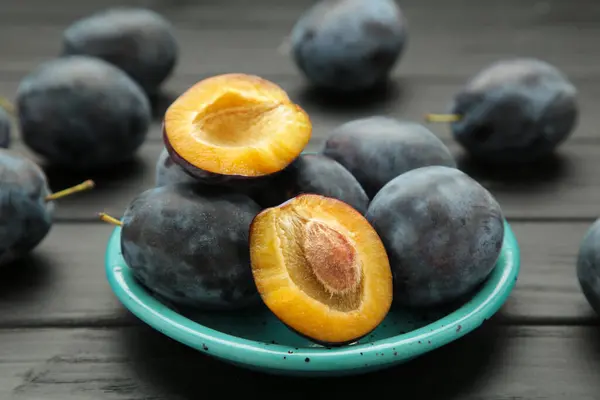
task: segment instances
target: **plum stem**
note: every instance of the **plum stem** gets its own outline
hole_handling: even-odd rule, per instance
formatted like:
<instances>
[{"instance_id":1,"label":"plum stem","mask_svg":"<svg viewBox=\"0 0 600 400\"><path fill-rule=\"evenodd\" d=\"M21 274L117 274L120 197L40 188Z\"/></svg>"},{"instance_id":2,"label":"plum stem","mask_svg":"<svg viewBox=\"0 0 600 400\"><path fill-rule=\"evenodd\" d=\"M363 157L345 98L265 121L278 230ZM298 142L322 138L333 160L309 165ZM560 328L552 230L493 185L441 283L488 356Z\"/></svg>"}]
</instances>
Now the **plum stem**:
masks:
<instances>
[{"instance_id":1,"label":"plum stem","mask_svg":"<svg viewBox=\"0 0 600 400\"><path fill-rule=\"evenodd\" d=\"M15 114L15 108L14 106L7 98L0 96L0 107L4 108L7 112L14 116Z\"/></svg>"},{"instance_id":2,"label":"plum stem","mask_svg":"<svg viewBox=\"0 0 600 400\"><path fill-rule=\"evenodd\" d=\"M425 115L425 120L428 122L438 123L451 122L456 122L461 120L461 116L457 114L439 114L431 113Z\"/></svg>"},{"instance_id":3,"label":"plum stem","mask_svg":"<svg viewBox=\"0 0 600 400\"><path fill-rule=\"evenodd\" d=\"M122 222L115 218L105 213L98 213L99 218L103 221L116 226L121 226L123 225Z\"/></svg>"},{"instance_id":4,"label":"plum stem","mask_svg":"<svg viewBox=\"0 0 600 400\"><path fill-rule=\"evenodd\" d=\"M79 192L93 188L95 185L94 181L90 180L83 181L84 182L69 188L60 191L49 195L44 199L47 201L53 201L66 196Z\"/></svg>"}]
</instances>

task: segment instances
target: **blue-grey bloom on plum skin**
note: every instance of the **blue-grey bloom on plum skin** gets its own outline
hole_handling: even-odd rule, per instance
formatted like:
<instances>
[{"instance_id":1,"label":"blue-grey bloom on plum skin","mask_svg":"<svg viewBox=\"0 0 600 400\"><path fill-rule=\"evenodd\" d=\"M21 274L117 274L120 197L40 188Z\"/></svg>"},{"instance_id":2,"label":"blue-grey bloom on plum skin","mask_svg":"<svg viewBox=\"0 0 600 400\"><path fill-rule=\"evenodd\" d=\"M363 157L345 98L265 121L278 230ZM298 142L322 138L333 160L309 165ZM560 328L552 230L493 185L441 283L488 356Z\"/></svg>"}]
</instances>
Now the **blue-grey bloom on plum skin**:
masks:
<instances>
[{"instance_id":1,"label":"blue-grey bloom on plum skin","mask_svg":"<svg viewBox=\"0 0 600 400\"><path fill-rule=\"evenodd\" d=\"M597 219L589 228L583 238L579 249L576 266L576 272L579 283L583 293L590 306L594 309L596 313L600 314L600 219Z\"/></svg>"},{"instance_id":2,"label":"blue-grey bloom on plum skin","mask_svg":"<svg viewBox=\"0 0 600 400\"><path fill-rule=\"evenodd\" d=\"M324 0L315 4L302 15L294 27L291 34L292 57L299 68L312 83L319 87L341 92L350 92L370 89L376 85L385 82L404 49L407 38L406 22L401 11L393 0Z\"/></svg>"},{"instance_id":3,"label":"blue-grey bloom on plum skin","mask_svg":"<svg viewBox=\"0 0 600 400\"><path fill-rule=\"evenodd\" d=\"M578 117L578 107L576 101L577 90L557 68L540 60L525 58L518 58L498 62L479 72L455 97L452 113L461 116L460 120L452 123L451 127L455 138L473 157L484 161L501 164L533 162L553 152L574 130Z\"/></svg>"},{"instance_id":4,"label":"blue-grey bloom on plum skin","mask_svg":"<svg viewBox=\"0 0 600 400\"><path fill-rule=\"evenodd\" d=\"M178 47L173 30L173 26L162 16L149 9L125 7L118 7L101 11L76 21L66 29L63 35L63 55L86 55L100 58L118 67L124 71L133 79L149 94L154 94L166 78L170 75L174 68L178 57Z\"/></svg>"},{"instance_id":5,"label":"blue-grey bloom on plum skin","mask_svg":"<svg viewBox=\"0 0 600 400\"><path fill-rule=\"evenodd\" d=\"M323 151L324 155L338 162L354 175L371 199L387 183L399 175L416 168L433 165L456 167L456 163L451 153L441 140L425 127L413 122L397 120L389 117L375 116L354 120L341 125L333 130L327 138Z\"/></svg>"},{"instance_id":6,"label":"blue-grey bloom on plum skin","mask_svg":"<svg viewBox=\"0 0 600 400\"><path fill-rule=\"evenodd\" d=\"M46 236L51 229L54 209L54 204L45 200L47 196L51 194L45 175L39 166L29 159L10 150L0 149L0 265L4 265L14 261L26 255L38 245Z\"/></svg>"},{"instance_id":7,"label":"blue-grey bloom on plum skin","mask_svg":"<svg viewBox=\"0 0 600 400\"><path fill-rule=\"evenodd\" d=\"M261 208L247 196L220 189L193 184L175 184L150 189L140 194L130 203L122 219L121 248L125 260L135 277L148 288L176 305L201 309L234 309L248 307L260 303L260 298L252 276L248 236L251 222Z\"/></svg>"},{"instance_id":8,"label":"blue-grey bloom on plum skin","mask_svg":"<svg viewBox=\"0 0 600 400\"><path fill-rule=\"evenodd\" d=\"M495 265L503 243L504 233L504 218L500 206L489 192L473 179L456 168L440 166L430 166L412 170L397 177L383 187L371 202L366 217L380 236L387 251L394 278L394 302L401 305L418 307L439 305L457 300L470 293L489 276Z\"/></svg>"},{"instance_id":9,"label":"blue-grey bloom on plum skin","mask_svg":"<svg viewBox=\"0 0 600 400\"><path fill-rule=\"evenodd\" d=\"M167 150L163 149L157 161L155 169L155 186L161 186L180 183L198 183L198 181L172 160Z\"/></svg>"},{"instance_id":10,"label":"blue-grey bloom on plum skin","mask_svg":"<svg viewBox=\"0 0 600 400\"><path fill-rule=\"evenodd\" d=\"M20 84L17 93L18 117L24 143L51 164L69 169L94 170L109 168L131 159L144 140L151 121L151 111L148 99L140 87L121 70L99 59L85 56L71 56L48 61L26 76Z\"/></svg>"}]
</instances>

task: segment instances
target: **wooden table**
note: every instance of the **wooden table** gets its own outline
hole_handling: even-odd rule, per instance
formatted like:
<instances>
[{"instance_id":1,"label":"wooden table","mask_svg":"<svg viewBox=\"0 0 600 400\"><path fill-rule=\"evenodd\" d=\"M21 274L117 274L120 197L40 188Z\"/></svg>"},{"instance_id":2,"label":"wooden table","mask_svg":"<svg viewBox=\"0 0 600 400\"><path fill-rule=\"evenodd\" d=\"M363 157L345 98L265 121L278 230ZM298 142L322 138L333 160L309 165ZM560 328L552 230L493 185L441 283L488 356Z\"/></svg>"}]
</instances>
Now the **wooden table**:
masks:
<instances>
[{"instance_id":1,"label":"wooden table","mask_svg":"<svg viewBox=\"0 0 600 400\"><path fill-rule=\"evenodd\" d=\"M451 98L468 77L492 61L514 55L541 57L567 72L580 91L581 118L576 132L561 148L556 159L536 169L491 172L463 166L497 196L519 240L522 251L522 271L515 290L502 310L487 324L457 342L401 367L352 379L304 380L259 375L217 362L168 339L137 321L116 301L105 279L103 267L104 248L112 227L97 221L95 213L102 210L119 216L133 195L153 185L155 161L161 149L158 121L154 125L134 164L128 169L96 176L97 189L60 201L55 228L34 253L17 268L4 271L0 283L0 399L198 399L242 390L245 395L289 398L338 394L345 397L360 390L374 397L385 392L404 399L600 399L600 338L598 320L579 290L574 268L579 241L600 210L600 111L597 104L600 97L600 2L593 0L490 0L407 0L402 3L410 25L410 43L394 74L395 87L379 98L360 103L330 104L308 89L288 57L276 50L309 0L140 1L127 3L152 7L174 22L182 52L176 72L166 85L166 92L176 95L204 76L233 71L259 74L282 85L311 115L315 129L311 148L318 148L330 128L351 119L376 113L418 120L427 112L444 111ZM117 0L4 0L0 2L0 92L12 99L19 81L29 70L58 54L62 29L76 18L109 5L123 4ZM83 176L62 176L48 170L53 190L81 181ZM445 125L432 127L460 157ZM28 151L18 140L14 145L17 150Z\"/></svg>"}]
</instances>

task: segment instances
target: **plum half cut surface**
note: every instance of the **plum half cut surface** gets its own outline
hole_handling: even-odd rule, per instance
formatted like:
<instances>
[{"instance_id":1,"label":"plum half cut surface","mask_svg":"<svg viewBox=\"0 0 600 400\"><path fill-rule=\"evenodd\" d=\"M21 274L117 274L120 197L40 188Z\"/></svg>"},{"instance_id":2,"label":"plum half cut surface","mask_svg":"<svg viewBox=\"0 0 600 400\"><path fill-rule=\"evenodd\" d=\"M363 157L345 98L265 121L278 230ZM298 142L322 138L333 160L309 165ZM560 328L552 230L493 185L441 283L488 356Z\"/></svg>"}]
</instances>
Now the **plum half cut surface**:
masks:
<instances>
[{"instance_id":1,"label":"plum half cut surface","mask_svg":"<svg viewBox=\"0 0 600 400\"><path fill-rule=\"evenodd\" d=\"M250 229L250 256L254 281L265 304L283 323L296 332L316 342L331 345L343 345L359 339L374 330L386 316L391 306L392 298L392 275L386 251L377 233L360 213L342 201L315 194L302 194L276 207L265 209L255 217Z\"/></svg>"},{"instance_id":2,"label":"plum half cut surface","mask_svg":"<svg viewBox=\"0 0 600 400\"><path fill-rule=\"evenodd\" d=\"M282 170L298 157L311 138L312 126L308 115L297 105L293 103L281 87L257 76L244 74L224 74L205 79L197 83L175 100L165 113L163 132L166 147L173 160L198 179L218 184L267 176Z\"/></svg>"}]
</instances>

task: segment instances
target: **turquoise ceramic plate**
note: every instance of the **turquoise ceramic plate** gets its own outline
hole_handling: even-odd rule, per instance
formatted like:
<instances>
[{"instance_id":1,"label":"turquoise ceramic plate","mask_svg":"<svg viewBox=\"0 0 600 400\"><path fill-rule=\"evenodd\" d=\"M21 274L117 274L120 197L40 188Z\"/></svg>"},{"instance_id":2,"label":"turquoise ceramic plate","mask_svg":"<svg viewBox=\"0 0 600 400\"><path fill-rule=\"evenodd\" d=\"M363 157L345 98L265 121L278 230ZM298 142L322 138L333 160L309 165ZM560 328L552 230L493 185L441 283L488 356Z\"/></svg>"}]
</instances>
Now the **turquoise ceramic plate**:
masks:
<instances>
[{"instance_id":1,"label":"turquoise ceramic plate","mask_svg":"<svg viewBox=\"0 0 600 400\"><path fill-rule=\"evenodd\" d=\"M476 328L493 315L506 300L516 281L520 265L518 244L508 224L506 224L504 245L495 269L479 290L463 303L448 310L438 310L426 313L392 310L384 321L372 334L358 342L343 347L327 348L313 343L289 330L265 307L252 312L228 313L206 313L188 314L155 297L135 280L122 257L120 247L120 228L116 228L109 241L106 256L106 269L108 280L117 297L132 313L157 330L174 339L206 354L237 365L256 370L272 373L313 376L358 374L399 364L419 356L455 340Z\"/></svg>"}]
</instances>

